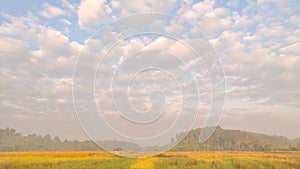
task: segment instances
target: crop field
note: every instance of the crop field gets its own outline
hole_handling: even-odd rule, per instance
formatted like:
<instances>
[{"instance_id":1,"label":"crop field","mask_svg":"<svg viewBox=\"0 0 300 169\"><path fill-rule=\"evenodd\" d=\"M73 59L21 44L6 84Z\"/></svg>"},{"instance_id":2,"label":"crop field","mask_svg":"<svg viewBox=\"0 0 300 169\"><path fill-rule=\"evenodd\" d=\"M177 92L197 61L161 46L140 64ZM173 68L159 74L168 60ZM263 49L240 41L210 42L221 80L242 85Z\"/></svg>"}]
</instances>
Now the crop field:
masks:
<instances>
[{"instance_id":1,"label":"crop field","mask_svg":"<svg viewBox=\"0 0 300 169\"><path fill-rule=\"evenodd\" d=\"M0 154L0 169L70 169L178 169L202 169L200 168L209 169L228 169L232 168L245 169L261 168L262 169L300 169L300 152L267 152L263 153L255 152L169 152L157 156L146 158L136 158L138 159L121 157L105 152L14 152L4 153L4 152Z\"/></svg>"}]
</instances>

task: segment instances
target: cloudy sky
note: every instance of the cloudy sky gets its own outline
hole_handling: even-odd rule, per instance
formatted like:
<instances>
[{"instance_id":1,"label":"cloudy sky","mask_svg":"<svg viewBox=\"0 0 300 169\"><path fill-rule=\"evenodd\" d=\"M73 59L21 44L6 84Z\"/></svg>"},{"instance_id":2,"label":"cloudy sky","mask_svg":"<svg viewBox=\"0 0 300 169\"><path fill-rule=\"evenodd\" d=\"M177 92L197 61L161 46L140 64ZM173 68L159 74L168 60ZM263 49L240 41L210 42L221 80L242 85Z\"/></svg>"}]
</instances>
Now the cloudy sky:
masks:
<instances>
[{"instance_id":1,"label":"cloudy sky","mask_svg":"<svg viewBox=\"0 0 300 169\"><path fill-rule=\"evenodd\" d=\"M209 106L213 99L224 101L213 95L212 88L226 95L225 105L223 115L217 114L221 127L271 134L276 134L293 138L300 137L300 102L300 2L296 0L257 0L233 1L217 0L191 1L160 0L144 1L140 0L126 1L84 0L80 1L60 0L50 2L33 0L23 1L2 1L0 8L0 128L11 127L25 133L51 134L70 139L88 139L77 119L77 115L83 125L101 123L105 124L102 120L91 123L89 105L95 102L100 113L105 116L107 121L115 124L113 128L130 137L142 137L162 133L172 125L178 114L182 113L182 122L176 120L177 128L187 129L191 127L183 122L193 122L195 112L199 113L194 127L202 127L208 114ZM125 19L124 24L129 27L139 26L145 22L145 29L160 31L162 35L144 35L134 36L124 39L124 29L116 26L122 26L118 19L142 12L158 12L169 14L167 18L153 16L147 26L145 17ZM144 128L141 132L132 132L136 126L124 125L115 118L117 113L116 108L132 121L146 123L154 121L158 117L163 119L163 123ZM189 45L202 52L204 58L197 60L191 51L179 41L183 39ZM102 50L123 38L99 65ZM80 106L75 113L72 94L73 73L75 69L75 105ZM226 85L215 86L222 77L226 80ZM93 91L93 99L81 93ZM101 126L86 126L86 131L94 129ZM224 105L216 103L218 112ZM166 34L175 35L177 39L164 36ZM134 28L129 30L133 33L138 29ZM118 96L111 99L110 94ZM132 114L135 110L139 114ZM211 50L214 54L210 55Z\"/></svg>"}]
</instances>

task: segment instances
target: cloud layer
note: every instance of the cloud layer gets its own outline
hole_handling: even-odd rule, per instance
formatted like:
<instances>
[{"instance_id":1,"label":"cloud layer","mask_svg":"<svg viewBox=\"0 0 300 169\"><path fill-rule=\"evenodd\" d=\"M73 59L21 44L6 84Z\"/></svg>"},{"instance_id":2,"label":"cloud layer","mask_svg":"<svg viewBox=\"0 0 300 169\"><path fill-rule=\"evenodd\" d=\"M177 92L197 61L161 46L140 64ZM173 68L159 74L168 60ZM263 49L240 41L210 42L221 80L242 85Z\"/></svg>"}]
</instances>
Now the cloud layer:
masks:
<instances>
[{"instance_id":1,"label":"cloud layer","mask_svg":"<svg viewBox=\"0 0 300 169\"><path fill-rule=\"evenodd\" d=\"M136 0L129 3L127 1L85 0L78 2L63 0L58 2L30 4L26 11L12 11L10 2L3 3L0 8L0 127L10 126L27 133L37 132L59 135L65 138L73 138L86 139L77 122L73 107L72 96L72 77L75 64L84 46L95 46L94 52L97 53L105 41L121 38L121 32L112 29L103 31L102 41L92 40L87 40L95 31L105 25L122 17L141 12L162 12L177 16L200 28L202 32L215 48L218 53L224 69L226 82L226 105L223 119L221 123L223 126L284 135L291 137L299 137L296 122L300 120L299 110L300 90L299 70L300 64L300 23L299 2L291 0L283 1L276 0L266 1L210 1L206 0L197 2L188 0L180 2L171 0L165 1L146 1ZM176 40L160 36L139 36L122 41L111 53L109 58L114 58L114 62L107 60L101 69L105 72L113 72L118 64L136 62L127 58L132 54L140 50L155 48L160 48L180 56L182 60L189 60L188 67L199 67L200 63L189 58L192 54ZM181 36L190 31L175 20L168 25L161 22L153 22L151 29L156 30L163 28L168 33ZM210 103L208 77L204 70L195 77L201 82L201 103L204 105ZM156 64L169 62L165 66L181 68L181 73L185 70L184 66L178 64L178 60L155 54L156 58L148 60L141 59L136 66L152 61ZM137 99L147 90L137 82L136 87L141 89L133 91L131 98L137 109L146 110L149 105L147 98ZM162 84L168 77L155 71L150 74L144 74L139 82L147 82L149 90L156 87L154 83L151 87L151 77L162 77L155 80ZM88 67L92 64L97 64L99 60L87 60L81 65ZM176 95L176 86L169 85L165 90ZM196 110L192 103L185 108L191 112ZM125 75L116 79L120 83L128 79ZM201 116L197 120L199 128L204 121ZM200 44L196 36L191 43ZM108 77L99 77L99 84ZM100 105L108 105L105 101L99 100ZM177 96L168 101L176 103ZM190 85L188 79L183 78L186 85ZM133 25L138 20L123 24ZM174 113L173 108L167 110ZM108 114L115 114L109 110ZM203 106L203 111L208 108ZM139 18L145 20L148 18Z\"/></svg>"}]
</instances>

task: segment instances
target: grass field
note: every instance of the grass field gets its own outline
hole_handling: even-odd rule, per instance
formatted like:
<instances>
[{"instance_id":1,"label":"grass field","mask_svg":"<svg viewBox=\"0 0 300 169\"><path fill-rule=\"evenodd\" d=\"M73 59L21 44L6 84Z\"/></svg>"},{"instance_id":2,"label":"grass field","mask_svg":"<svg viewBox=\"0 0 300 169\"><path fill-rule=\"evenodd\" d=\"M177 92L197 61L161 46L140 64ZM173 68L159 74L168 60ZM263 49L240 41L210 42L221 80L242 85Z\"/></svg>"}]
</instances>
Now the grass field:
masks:
<instances>
[{"instance_id":1,"label":"grass field","mask_svg":"<svg viewBox=\"0 0 300 169\"><path fill-rule=\"evenodd\" d=\"M266 153L248 152L176 152L171 152L148 158L139 158L137 159L121 157L105 152L26 152L22 153L0 153L0 169L48 169L52 168L63 169L178 169L214 169L223 168L228 169L232 168L245 169L256 169L260 168L269 169L267 168L276 169L300 169L300 152L270 152Z\"/></svg>"}]
</instances>

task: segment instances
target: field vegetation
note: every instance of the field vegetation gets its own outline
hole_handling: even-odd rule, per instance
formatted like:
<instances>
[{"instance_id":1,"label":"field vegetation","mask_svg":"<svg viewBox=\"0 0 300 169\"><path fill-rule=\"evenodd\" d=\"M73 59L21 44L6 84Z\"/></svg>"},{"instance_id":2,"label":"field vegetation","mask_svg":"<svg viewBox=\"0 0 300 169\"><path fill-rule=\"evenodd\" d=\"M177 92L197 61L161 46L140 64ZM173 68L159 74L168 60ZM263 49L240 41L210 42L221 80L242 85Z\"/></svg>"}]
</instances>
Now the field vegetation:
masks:
<instances>
[{"instance_id":1,"label":"field vegetation","mask_svg":"<svg viewBox=\"0 0 300 169\"><path fill-rule=\"evenodd\" d=\"M70 169L197 169L201 168L208 169L222 169L224 168L229 169L233 168L244 169L254 169L252 168L261 169L300 169L300 152L222 152L170 152L147 158L138 158L136 159L116 156L110 153L102 152L5 152L0 153L0 169Z\"/></svg>"}]
</instances>

